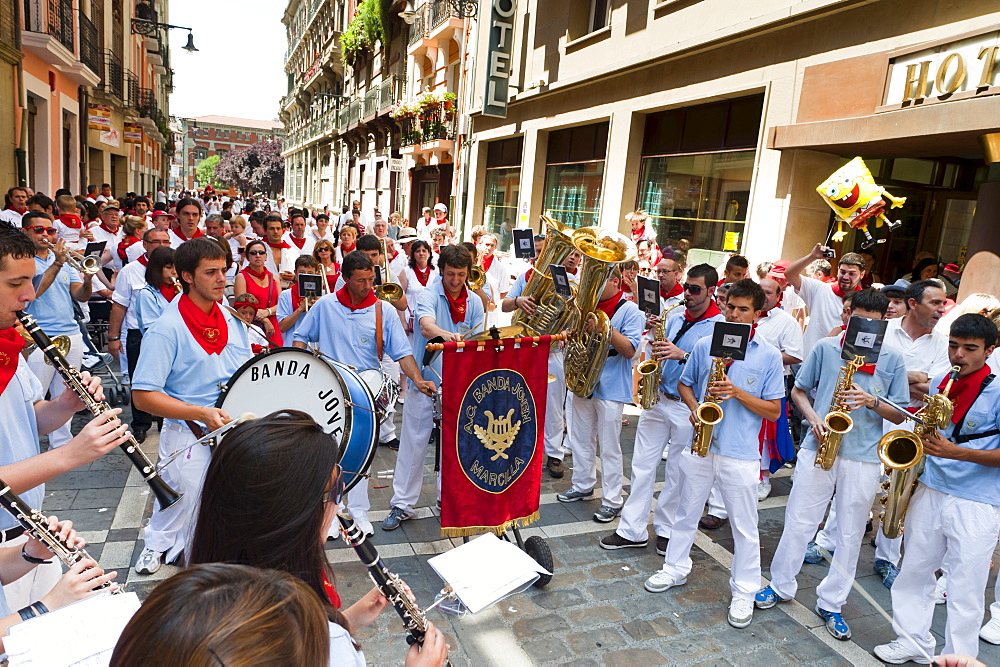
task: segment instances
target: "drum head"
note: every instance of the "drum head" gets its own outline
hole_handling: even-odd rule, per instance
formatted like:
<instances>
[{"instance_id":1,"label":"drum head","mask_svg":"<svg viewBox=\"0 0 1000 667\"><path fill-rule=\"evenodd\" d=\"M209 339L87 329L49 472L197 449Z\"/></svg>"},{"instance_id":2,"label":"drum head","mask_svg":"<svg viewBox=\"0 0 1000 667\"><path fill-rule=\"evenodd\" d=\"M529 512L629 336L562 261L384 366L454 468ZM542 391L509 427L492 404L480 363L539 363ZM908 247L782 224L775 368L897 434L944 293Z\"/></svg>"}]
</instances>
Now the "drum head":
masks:
<instances>
[{"instance_id":1,"label":"drum head","mask_svg":"<svg viewBox=\"0 0 1000 667\"><path fill-rule=\"evenodd\" d=\"M249 412L262 416L285 409L299 410L307 413L336 441L342 458L348 447L354 422L351 397L348 386L340 372L329 361L306 350L297 348L275 348L255 356L238 369L223 389L215 406L233 415ZM345 475L345 485L348 490L364 478L356 475Z\"/></svg>"}]
</instances>

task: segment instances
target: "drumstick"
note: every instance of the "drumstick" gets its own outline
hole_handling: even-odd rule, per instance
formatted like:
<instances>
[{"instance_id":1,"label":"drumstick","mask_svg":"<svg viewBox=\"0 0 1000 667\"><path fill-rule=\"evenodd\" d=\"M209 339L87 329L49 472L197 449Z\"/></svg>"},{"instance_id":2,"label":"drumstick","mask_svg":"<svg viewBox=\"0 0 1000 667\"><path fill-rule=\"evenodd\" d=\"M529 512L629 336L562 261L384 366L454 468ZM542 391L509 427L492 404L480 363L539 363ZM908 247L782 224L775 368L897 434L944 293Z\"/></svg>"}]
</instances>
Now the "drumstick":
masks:
<instances>
[{"instance_id":1,"label":"drumstick","mask_svg":"<svg viewBox=\"0 0 1000 667\"><path fill-rule=\"evenodd\" d=\"M174 461L177 457L198 445L208 444L217 438L243 422L257 418L256 414L250 412L246 412L234 419L226 421L223 426L209 433L187 446L177 450L158 462L156 466L156 471L159 472Z\"/></svg>"}]
</instances>

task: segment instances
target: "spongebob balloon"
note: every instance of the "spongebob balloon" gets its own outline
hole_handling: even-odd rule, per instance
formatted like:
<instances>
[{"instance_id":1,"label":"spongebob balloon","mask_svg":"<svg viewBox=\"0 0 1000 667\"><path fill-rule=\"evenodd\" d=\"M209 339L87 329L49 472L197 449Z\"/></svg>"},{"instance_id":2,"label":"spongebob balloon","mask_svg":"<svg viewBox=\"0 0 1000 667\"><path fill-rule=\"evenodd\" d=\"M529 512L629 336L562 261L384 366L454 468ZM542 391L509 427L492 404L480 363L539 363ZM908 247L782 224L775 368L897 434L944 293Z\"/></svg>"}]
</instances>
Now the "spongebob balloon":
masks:
<instances>
[{"instance_id":1,"label":"spongebob balloon","mask_svg":"<svg viewBox=\"0 0 1000 667\"><path fill-rule=\"evenodd\" d=\"M851 227L861 230L867 239L861 245L866 249L877 243L884 243L885 239L874 240L869 231L868 224L870 219L875 219L877 227L887 224L890 231L896 228L902 223L888 220L884 215L885 203L883 196L891 202L890 208L899 208L906 202L906 197L894 197L876 184L868 168L860 157L856 157L831 175L827 180L817 187L817 191L834 211L838 219L838 230L832 237L832 241L841 241L848 234L843 228L844 221Z\"/></svg>"}]
</instances>

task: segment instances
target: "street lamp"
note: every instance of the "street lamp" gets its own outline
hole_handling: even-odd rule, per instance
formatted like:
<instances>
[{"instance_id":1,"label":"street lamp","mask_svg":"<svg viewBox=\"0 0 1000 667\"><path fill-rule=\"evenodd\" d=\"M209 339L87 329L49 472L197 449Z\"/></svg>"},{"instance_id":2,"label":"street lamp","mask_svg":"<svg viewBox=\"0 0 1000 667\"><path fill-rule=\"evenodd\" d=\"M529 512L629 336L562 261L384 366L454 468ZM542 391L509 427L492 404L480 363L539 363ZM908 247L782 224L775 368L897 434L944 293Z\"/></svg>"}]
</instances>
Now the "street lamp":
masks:
<instances>
[{"instance_id":1,"label":"street lamp","mask_svg":"<svg viewBox=\"0 0 1000 667\"><path fill-rule=\"evenodd\" d=\"M142 18L133 18L131 21L131 33L146 36L152 36L155 32L159 38L158 31L162 29L179 29L188 31L187 41L183 49L191 53L199 51L194 45L192 29L185 27L162 23Z\"/></svg>"},{"instance_id":2,"label":"street lamp","mask_svg":"<svg viewBox=\"0 0 1000 667\"><path fill-rule=\"evenodd\" d=\"M451 5L452 11L455 15L461 18L474 18L478 13L479 0L429 0L432 2L446 2ZM399 13L400 18L409 25L413 25L421 13L415 9L414 0L407 0L405 9Z\"/></svg>"}]
</instances>

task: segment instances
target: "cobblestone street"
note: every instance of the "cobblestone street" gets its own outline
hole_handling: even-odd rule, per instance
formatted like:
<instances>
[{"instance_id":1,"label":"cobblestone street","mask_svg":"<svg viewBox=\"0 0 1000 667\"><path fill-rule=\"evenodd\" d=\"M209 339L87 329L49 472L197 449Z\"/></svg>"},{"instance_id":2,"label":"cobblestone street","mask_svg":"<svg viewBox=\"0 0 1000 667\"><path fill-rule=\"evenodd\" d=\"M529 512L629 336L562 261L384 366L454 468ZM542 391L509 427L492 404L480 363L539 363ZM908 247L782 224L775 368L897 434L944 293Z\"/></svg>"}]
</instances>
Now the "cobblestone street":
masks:
<instances>
[{"instance_id":1,"label":"cobblestone street","mask_svg":"<svg viewBox=\"0 0 1000 667\"><path fill-rule=\"evenodd\" d=\"M842 613L854 631L852 640L843 642L832 639L813 610L816 587L828 567L824 564L803 566L797 601L755 613L753 624L740 631L729 626L726 620L729 599L728 568L733 543L729 527L699 534L691 556L695 565L686 585L658 595L645 592L642 582L663 563L653 548L606 551L597 544L616 524L598 524L590 518L600 500L563 505L554 496L570 487L570 472L560 481L543 476L541 519L521 534L543 536L554 554L555 576L545 589L532 588L478 614L460 619L431 611L430 619L448 634L453 665L642 665L665 664L704 665L804 664L813 665L878 665L870 649L893 638L890 622L855 589ZM73 520L91 545L87 548L106 569L118 569L120 579L141 597L177 569L168 565L152 576L139 576L130 569L142 548L142 524L148 519L152 502L145 486L122 453L116 451L88 466L61 476L47 486L44 512ZM427 474L417 516L392 532L384 532L376 525L387 513L391 479L370 479L371 521L376 524L374 541L389 568L401 576L413 590L421 606L428 606L443 585L426 560L462 542L440 537L432 480ZM407 647L399 618L388 608L374 624L355 633L369 664L401 664ZM773 495L759 506L763 576L779 539L792 470L783 469L775 479ZM353 551L337 540L326 545L345 604L350 604L370 588L370 580ZM872 533L865 539L858 568L858 584L882 609L890 608L890 595L873 571ZM630 424L622 429L626 466L631 450L638 410L626 408ZM395 452L380 446L372 471L383 472L393 469ZM1000 648L982 643L979 657L987 664L1000 664ZM933 628L940 642L945 619L944 606L937 606ZM158 434L154 427L143 448L155 456ZM987 603L992 602L996 563L987 590Z\"/></svg>"}]
</instances>

